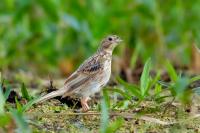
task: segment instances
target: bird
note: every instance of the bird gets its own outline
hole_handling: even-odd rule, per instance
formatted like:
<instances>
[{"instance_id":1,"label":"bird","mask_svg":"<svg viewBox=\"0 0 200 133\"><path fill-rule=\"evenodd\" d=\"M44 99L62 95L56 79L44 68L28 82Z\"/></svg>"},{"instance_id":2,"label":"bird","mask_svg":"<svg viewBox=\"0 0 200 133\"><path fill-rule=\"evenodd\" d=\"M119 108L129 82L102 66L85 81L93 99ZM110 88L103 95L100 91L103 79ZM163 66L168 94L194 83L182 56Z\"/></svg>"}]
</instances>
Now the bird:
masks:
<instances>
[{"instance_id":1,"label":"bird","mask_svg":"<svg viewBox=\"0 0 200 133\"><path fill-rule=\"evenodd\" d=\"M111 74L111 70L112 54L115 47L122 42L122 40L119 36L115 35L107 35L101 42L98 49L97 50L94 54L83 62L78 68L78 69L69 76L64 83L63 87L57 90L43 96L36 102L39 103L58 96L62 96L62 98L67 97L67 96L72 97L79 98L81 103L83 113L89 110L90 108L88 104L88 100L92 99L90 97L96 93L101 91L101 90L108 82L110 78Z\"/></svg>"}]
</instances>

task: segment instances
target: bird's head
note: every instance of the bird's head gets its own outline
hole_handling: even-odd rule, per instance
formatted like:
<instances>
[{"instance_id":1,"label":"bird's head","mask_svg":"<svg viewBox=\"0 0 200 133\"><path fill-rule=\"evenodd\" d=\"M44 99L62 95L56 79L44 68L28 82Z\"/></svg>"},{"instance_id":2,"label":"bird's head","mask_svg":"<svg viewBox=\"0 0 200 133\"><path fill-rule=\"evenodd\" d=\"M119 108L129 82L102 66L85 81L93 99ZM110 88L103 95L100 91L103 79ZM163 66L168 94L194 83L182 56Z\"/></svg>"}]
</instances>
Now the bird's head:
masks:
<instances>
[{"instance_id":1,"label":"bird's head","mask_svg":"<svg viewBox=\"0 0 200 133\"><path fill-rule=\"evenodd\" d=\"M102 40L101 44L100 48L101 46L101 50L109 52L112 52L117 45L121 42L122 42L122 39L116 35L110 35L108 36Z\"/></svg>"}]
</instances>

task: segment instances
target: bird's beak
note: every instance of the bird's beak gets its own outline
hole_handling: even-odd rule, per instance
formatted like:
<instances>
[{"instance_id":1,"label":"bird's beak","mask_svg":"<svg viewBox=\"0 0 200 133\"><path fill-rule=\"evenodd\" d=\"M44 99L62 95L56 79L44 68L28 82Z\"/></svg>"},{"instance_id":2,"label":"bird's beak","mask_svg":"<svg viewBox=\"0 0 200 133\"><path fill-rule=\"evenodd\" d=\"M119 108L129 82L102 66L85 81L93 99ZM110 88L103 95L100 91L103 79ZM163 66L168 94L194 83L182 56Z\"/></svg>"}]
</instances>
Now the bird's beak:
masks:
<instances>
[{"instance_id":1,"label":"bird's beak","mask_svg":"<svg viewBox=\"0 0 200 133\"><path fill-rule=\"evenodd\" d=\"M115 41L118 43L120 43L124 41L120 38L119 38Z\"/></svg>"}]
</instances>

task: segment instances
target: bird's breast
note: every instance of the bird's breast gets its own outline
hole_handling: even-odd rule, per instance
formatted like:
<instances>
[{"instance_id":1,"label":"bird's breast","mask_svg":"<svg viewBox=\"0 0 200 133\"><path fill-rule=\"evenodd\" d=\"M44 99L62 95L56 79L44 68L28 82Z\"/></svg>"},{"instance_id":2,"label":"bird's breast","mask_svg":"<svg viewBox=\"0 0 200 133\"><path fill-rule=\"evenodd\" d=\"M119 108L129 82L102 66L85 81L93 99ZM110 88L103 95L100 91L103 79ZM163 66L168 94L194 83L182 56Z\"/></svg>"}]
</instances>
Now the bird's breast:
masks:
<instances>
[{"instance_id":1,"label":"bird's breast","mask_svg":"<svg viewBox=\"0 0 200 133\"><path fill-rule=\"evenodd\" d=\"M104 69L102 75L103 79L102 77L102 84L104 84L104 85L109 81L111 73L111 60L110 62L109 60L105 62L104 65Z\"/></svg>"}]
</instances>

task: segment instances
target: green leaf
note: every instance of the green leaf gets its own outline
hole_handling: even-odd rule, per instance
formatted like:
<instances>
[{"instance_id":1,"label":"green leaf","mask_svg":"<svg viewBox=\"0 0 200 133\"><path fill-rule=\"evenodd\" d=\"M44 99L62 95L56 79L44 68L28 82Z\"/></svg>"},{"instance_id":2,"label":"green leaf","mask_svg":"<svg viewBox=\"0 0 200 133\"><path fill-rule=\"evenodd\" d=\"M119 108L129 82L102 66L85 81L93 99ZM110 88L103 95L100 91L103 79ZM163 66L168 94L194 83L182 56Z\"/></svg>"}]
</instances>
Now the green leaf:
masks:
<instances>
[{"instance_id":1,"label":"green leaf","mask_svg":"<svg viewBox=\"0 0 200 133\"><path fill-rule=\"evenodd\" d=\"M151 63L151 59L148 59L144 66L144 67L140 81L140 83L141 95L144 96L146 91L147 91L148 87L149 87L150 77L149 75L150 71Z\"/></svg>"},{"instance_id":2,"label":"green leaf","mask_svg":"<svg viewBox=\"0 0 200 133\"><path fill-rule=\"evenodd\" d=\"M108 89L104 89L103 91L103 95L104 97L108 108L110 108L110 99L109 94L107 90Z\"/></svg>"},{"instance_id":3,"label":"green leaf","mask_svg":"<svg viewBox=\"0 0 200 133\"><path fill-rule=\"evenodd\" d=\"M22 83L21 89L22 97L28 100L28 101L32 99L31 98L28 93L27 89L24 83Z\"/></svg>"},{"instance_id":4,"label":"green leaf","mask_svg":"<svg viewBox=\"0 0 200 133\"><path fill-rule=\"evenodd\" d=\"M22 112L24 112L30 108L33 104L35 104L40 97L38 97L33 99L32 99L22 107Z\"/></svg>"},{"instance_id":5,"label":"green leaf","mask_svg":"<svg viewBox=\"0 0 200 133\"><path fill-rule=\"evenodd\" d=\"M124 121L124 119L122 118L117 118L115 121L110 124L109 125L109 126L106 131L106 133L115 133L117 130L118 129L123 125Z\"/></svg>"},{"instance_id":6,"label":"green leaf","mask_svg":"<svg viewBox=\"0 0 200 133\"><path fill-rule=\"evenodd\" d=\"M16 106L18 111L21 112L22 112L22 106L19 102L16 96L15 98Z\"/></svg>"},{"instance_id":7,"label":"green leaf","mask_svg":"<svg viewBox=\"0 0 200 133\"><path fill-rule=\"evenodd\" d=\"M119 77L117 77L117 81L121 84L126 88L126 92L127 91L132 95L137 96L135 97L141 98L142 97L139 90L139 87L133 84L130 84L126 82Z\"/></svg>"},{"instance_id":8,"label":"green leaf","mask_svg":"<svg viewBox=\"0 0 200 133\"><path fill-rule=\"evenodd\" d=\"M116 88L112 89L106 89L106 90L119 93L120 94L125 98L129 100L133 99L132 98L130 95L120 89Z\"/></svg>"},{"instance_id":9,"label":"green leaf","mask_svg":"<svg viewBox=\"0 0 200 133\"><path fill-rule=\"evenodd\" d=\"M189 78L185 77L179 77L175 83L170 87L171 94L176 97L179 98L177 99L181 101L179 102L185 103L189 103L190 101L191 91L187 89L189 84L189 80L190 82Z\"/></svg>"},{"instance_id":10,"label":"green leaf","mask_svg":"<svg viewBox=\"0 0 200 133\"><path fill-rule=\"evenodd\" d=\"M169 88L171 85L172 84L162 81L158 81L159 84L165 87Z\"/></svg>"},{"instance_id":11,"label":"green leaf","mask_svg":"<svg viewBox=\"0 0 200 133\"><path fill-rule=\"evenodd\" d=\"M175 90L177 95L182 95L180 94L184 93L187 88L189 84L189 79L185 77L177 79L177 81L174 86Z\"/></svg>"},{"instance_id":12,"label":"green leaf","mask_svg":"<svg viewBox=\"0 0 200 133\"><path fill-rule=\"evenodd\" d=\"M174 68L170 62L169 61L166 61L165 65L166 63L166 68L171 80L174 82L176 82L178 78L178 76Z\"/></svg>"},{"instance_id":13,"label":"green leaf","mask_svg":"<svg viewBox=\"0 0 200 133\"><path fill-rule=\"evenodd\" d=\"M109 115L108 108L106 103L106 99L104 97L101 102L101 121L100 132L102 133L106 133L107 128L109 123Z\"/></svg>"},{"instance_id":14,"label":"green leaf","mask_svg":"<svg viewBox=\"0 0 200 133\"><path fill-rule=\"evenodd\" d=\"M150 86L151 87L152 87L157 84L157 83L160 79L161 72L159 70L158 72L153 80L151 81Z\"/></svg>"},{"instance_id":15,"label":"green leaf","mask_svg":"<svg viewBox=\"0 0 200 133\"><path fill-rule=\"evenodd\" d=\"M106 99L105 94L101 102L101 121L100 132L103 133L110 133L115 132L118 128L122 126L123 122L124 122L122 118L119 118L115 121L110 124L109 123L109 116L108 107L106 101Z\"/></svg>"},{"instance_id":16,"label":"green leaf","mask_svg":"<svg viewBox=\"0 0 200 133\"><path fill-rule=\"evenodd\" d=\"M31 131L29 127L27 122L26 121L26 120L21 112L18 111L13 109L10 109L11 115L12 115L14 119L16 124L17 124L17 129L18 127L17 132L18 133L30 133Z\"/></svg>"},{"instance_id":17,"label":"green leaf","mask_svg":"<svg viewBox=\"0 0 200 133\"><path fill-rule=\"evenodd\" d=\"M155 96L159 96L162 91L162 86L160 84L156 84L155 87Z\"/></svg>"},{"instance_id":18,"label":"green leaf","mask_svg":"<svg viewBox=\"0 0 200 133\"><path fill-rule=\"evenodd\" d=\"M196 76L195 76L191 78L189 82L192 83L196 81L200 80L200 75Z\"/></svg>"},{"instance_id":19,"label":"green leaf","mask_svg":"<svg viewBox=\"0 0 200 133\"><path fill-rule=\"evenodd\" d=\"M2 89L1 84L0 87L0 115L4 114L4 111L5 101Z\"/></svg>"},{"instance_id":20,"label":"green leaf","mask_svg":"<svg viewBox=\"0 0 200 133\"><path fill-rule=\"evenodd\" d=\"M172 97L172 95L168 95L166 96L160 96L155 98L155 101L161 101L166 98L171 97Z\"/></svg>"},{"instance_id":21,"label":"green leaf","mask_svg":"<svg viewBox=\"0 0 200 133\"><path fill-rule=\"evenodd\" d=\"M0 127L3 127L7 125L7 123L8 125L11 120L10 115L5 113L6 114L0 114Z\"/></svg>"},{"instance_id":22,"label":"green leaf","mask_svg":"<svg viewBox=\"0 0 200 133\"><path fill-rule=\"evenodd\" d=\"M9 87L7 87L5 93L4 94L5 102L7 100L10 94L11 90L11 88Z\"/></svg>"},{"instance_id":23,"label":"green leaf","mask_svg":"<svg viewBox=\"0 0 200 133\"><path fill-rule=\"evenodd\" d=\"M123 110L130 109L129 105L131 104L131 105L133 104L129 101L131 100L123 100L119 101L111 107L114 109L119 109L119 108Z\"/></svg>"},{"instance_id":24,"label":"green leaf","mask_svg":"<svg viewBox=\"0 0 200 133\"><path fill-rule=\"evenodd\" d=\"M48 0L37 0L37 1L43 9L45 12L52 20L57 21L59 20L59 16L58 11L57 2L58 2L60 1L50 0L46 1Z\"/></svg>"},{"instance_id":25,"label":"green leaf","mask_svg":"<svg viewBox=\"0 0 200 133\"><path fill-rule=\"evenodd\" d=\"M152 80L150 80L149 84L145 91L144 96L148 94L150 87L151 89L154 85L155 87L157 83L160 78L160 70L156 75L154 79Z\"/></svg>"},{"instance_id":26,"label":"green leaf","mask_svg":"<svg viewBox=\"0 0 200 133\"><path fill-rule=\"evenodd\" d=\"M29 13L29 9L32 2L29 0L19 0L17 1L18 7L18 9L17 9L13 18L13 19L15 23L21 21L25 15L25 13L26 15L28 11Z\"/></svg>"},{"instance_id":27,"label":"green leaf","mask_svg":"<svg viewBox=\"0 0 200 133\"><path fill-rule=\"evenodd\" d=\"M23 113L27 110L34 104L35 104L40 97L35 98L30 100L31 101L27 101L29 102L24 105L21 105L17 99L15 96L15 98L17 109L18 111Z\"/></svg>"}]
</instances>

